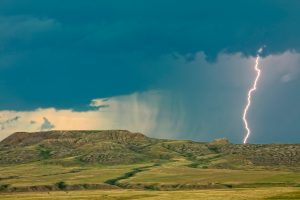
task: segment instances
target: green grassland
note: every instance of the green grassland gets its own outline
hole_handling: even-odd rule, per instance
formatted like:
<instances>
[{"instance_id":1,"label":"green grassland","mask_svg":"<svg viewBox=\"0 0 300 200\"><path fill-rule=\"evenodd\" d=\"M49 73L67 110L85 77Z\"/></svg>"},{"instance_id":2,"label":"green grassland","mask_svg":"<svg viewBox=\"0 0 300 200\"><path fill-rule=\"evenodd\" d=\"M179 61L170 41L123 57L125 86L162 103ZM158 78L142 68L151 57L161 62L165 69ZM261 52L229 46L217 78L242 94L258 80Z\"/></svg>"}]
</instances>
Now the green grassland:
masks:
<instances>
[{"instance_id":1,"label":"green grassland","mask_svg":"<svg viewBox=\"0 0 300 200\"><path fill-rule=\"evenodd\" d=\"M142 185L140 184L147 185L182 185L186 184L191 185L211 185L222 184L231 187L244 187L271 186L277 185L296 186L300 185L300 174L298 170L291 170L284 168L264 168L260 167L245 169L229 169L207 168L203 169L190 167L187 160L178 159L178 160L160 165L152 168L146 171L141 172L134 176L120 181L122 184Z\"/></svg>"},{"instance_id":2,"label":"green grassland","mask_svg":"<svg viewBox=\"0 0 300 200\"><path fill-rule=\"evenodd\" d=\"M101 166L102 165L78 166L65 166L49 164L45 164L41 162L37 162L33 163L25 164L9 166L4 166L0 167L0 184L8 184L17 187L39 185L52 185L60 181L64 181L70 184L94 184L103 183L107 180L116 177L120 176L129 171L133 168L142 166L145 164L129 165Z\"/></svg>"},{"instance_id":3,"label":"green grassland","mask_svg":"<svg viewBox=\"0 0 300 200\"><path fill-rule=\"evenodd\" d=\"M300 199L300 146L296 144L290 145L286 144L262 145L242 145L230 144L227 140L223 139L208 143L197 142L182 140L166 140L150 138L138 133L131 133L127 131L51 131L53 132L21 133L16 133L0 143L0 199L117 199L245 199Z\"/></svg>"},{"instance_id":4,"label":"green grassland","mask_svg":"<svg viewBox=\"0 0 300 200\"><path fill-rule=\"evenodd\" d=\"M138 183L148 183L153 184L157 183L164 184L200 184L204 185L212 183L230 184L234 185L245 184L258 184L287 183L285 184L293 183L300 184L300 173L296 173L288 171L252 170L241 170L219 169L192 169L183 167L179 168L171 168L160 167L144 172L140 173L136 176L130 178L121 182Z\"/></svg>"},{"instance_id":5,"label":"green grassland","mask_svg":"<svg viewBox=\"0 0 300 200\"><path fill-rule=\"evenodd\" d=\"M57 164L51 164L43 162L44 161L23 164L19 164L4 166L0 166L0 185L8 185L11 187L22 187L46 185L53 185L60 181L64 181L67 185L86 184L104 184L111 180L120 178L117 180L118 186L126 188L135 188L152 189L149 186L156 186L153 189L161 190L162 189L183 189L191 187L198 188L207 186L209 188L237 187L282 186L300 186L300 174L298 170L292 170L284 168L277 168L273 169L260 167L248 169L238 169L198 168L190 167L190 161L183 158L179 158L171 161L158 164L152 163L146 163L122 165L84 165L64 166ZM136 170L139 170L132 174L129 173Z\"/></svg>"}]
</instances>

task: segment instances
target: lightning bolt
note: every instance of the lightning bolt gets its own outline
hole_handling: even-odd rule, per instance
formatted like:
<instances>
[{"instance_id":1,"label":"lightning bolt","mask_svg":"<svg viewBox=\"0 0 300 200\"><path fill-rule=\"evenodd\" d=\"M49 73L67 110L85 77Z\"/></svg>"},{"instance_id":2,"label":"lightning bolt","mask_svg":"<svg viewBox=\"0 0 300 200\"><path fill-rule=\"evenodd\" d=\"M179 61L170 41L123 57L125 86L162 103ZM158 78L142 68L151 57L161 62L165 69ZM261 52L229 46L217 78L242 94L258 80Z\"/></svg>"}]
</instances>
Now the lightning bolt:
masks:
<instances>
[{"instance_id":1,"label":"lightning bolt","mask_svg":"<svg viewBox=\"0 0 300 200\"><path fill-rule=\"evenodd\" d=\"M257 83L261 75L261 71L259 67L260 53L262 52L263 48L260 48L258 51L256 58L255 64L254 68L256 72L256 77L252 86L248 92L247 103L244 109L243 113L243 117L242 117L246 131L246 135L244 138L243 143L246 144L249 137L251 133L251 129L250 129L248 124L247 117L248 111L251 105L251 101L253 92L255 92L257 88Z\"/></svg>"}]
</instances>

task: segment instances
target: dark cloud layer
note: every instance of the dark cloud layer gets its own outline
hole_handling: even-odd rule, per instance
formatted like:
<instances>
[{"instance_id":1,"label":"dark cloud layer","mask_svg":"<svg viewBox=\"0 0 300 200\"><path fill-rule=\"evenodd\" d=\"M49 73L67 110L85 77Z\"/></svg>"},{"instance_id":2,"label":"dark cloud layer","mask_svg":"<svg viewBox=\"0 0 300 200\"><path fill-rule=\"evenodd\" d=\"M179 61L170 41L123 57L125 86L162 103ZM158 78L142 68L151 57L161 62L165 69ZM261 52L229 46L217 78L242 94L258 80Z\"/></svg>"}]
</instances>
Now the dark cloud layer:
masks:
<instances>
[{"instance_id":1,"label":"dark cloud layer","mask_svg":"<svg viewBox=\"0 0 300 200\"><path fill-rule=\"evenodd\" d=\"M198 1L194 0L175 2L168 0L160 1L156 0L149 2L135 0L127 1L115 0L107 2L81 1L66 2L27 0L1 1L1 16L33 16L39 18L33 23L28 22L31 27L25 27L34 30L41 26L39 21L45 20L52 24L51 20L55 20L62 24L62 29L44 41L40 38L36 38L35 45L40 48L45 45L68 48L67 44L76 47L88 48L100 53L135 52L145 52L151 55L159 55L172 52L189 53L204 50L211 58L223 50L236 51L254 54L258 47L264 44L268 46L270 52L278 52L292 48L299 49L299 43L296 39L299 34L300 28L296 25L300 15L298 11L300 4L298 0L282 1L277 0L255 1L251 0L241 1L236 0L226 1Z\"/></svg>"},{"instance_id":2,"label":"dark cloud layer","mask_svg":"<svg viewBox=\"0 0 300 200\"><path fill-rule=\"evenodd\" d=\"M90 0L82 1L30 0L1 0L0 5L0 109L31 110L40 107L71 108L77 110L86 110L90 101L96 98L103 98L138 92L163 89L181 94L191 123L191 138L198 130L205 129L207 123L221 121L222 127L226 127L225 117L216 118L220 112L226 112L233 100L240 108L244 102L240 99L248 85L244 85L236 90L221 82L232 78L224 68L213 71L199 63L199 68L189 68L184 64L179 67L165 62L164 57L184 57L187 65L195 60L197 52L204 52L208 61L215 62L220 53L240 53L244 56L254 56L259 47L266 45L264 56L278 54L291 50L299 52L300 48L300 11L300 0L233 0L227 1L211 0L207 1L189 0L185 1L157 0L147 1L133 0L125 1L121 0L99 1ZM220 82L213 82L215 74L222 74ZM192 118L203 118L207 116L202 125ZM290 88L288 94L293 96L296 88ZM195 91L202 90L193 101ZM236 133L240 131L228 128L228 132L232 131ZM232 98L228 98L229 92ZM241 110L235 110L235 114ZM286 80L290 79L288 74Z\"/></svg>"},{"instance_id":3,"label":"dark cloud layer","mask_svg":"<svg viewBox=\"0 0 300 200\"><path fill-rule=\"evenodd\" d=\"M78 107L88 103L91 98L113 96L158 87L157 83L160 79L165 78L172 69L162 66L156 62L160 56L176 53L192 56L195 52L204 51L209 59L213 59L220 51L235 52L242 52L247 55L254 54L259 47L264 44L268 47L265 53L276 53L291 49L299 50L300 44L298 37L300 33L300 29L297 23L299 19L299 1L277 1L273 0L263 1L192 1L194 0L177 2L167 0L163 1L107 1L74 1L2 0L0 4L0 25L3 29L0 34L0 61L5 63L5 67L0 66L1 91L3 91L0 108L24 109L33 108L37 106ZM78 93L77 97L73 98L74 93ZM150 65L154 61L157 65Z\"/></svg>"}]
</instances>

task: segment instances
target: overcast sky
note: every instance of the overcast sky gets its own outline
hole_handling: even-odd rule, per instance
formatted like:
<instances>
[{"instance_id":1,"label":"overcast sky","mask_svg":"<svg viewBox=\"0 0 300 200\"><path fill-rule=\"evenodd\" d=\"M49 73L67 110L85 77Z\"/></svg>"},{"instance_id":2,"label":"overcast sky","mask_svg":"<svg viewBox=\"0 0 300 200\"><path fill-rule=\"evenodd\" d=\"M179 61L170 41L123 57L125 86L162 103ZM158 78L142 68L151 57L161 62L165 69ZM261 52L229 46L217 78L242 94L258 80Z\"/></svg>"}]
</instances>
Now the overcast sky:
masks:
<instances>
[{"instance_id":1,"label":"overcast sky","mask_svg":"<svg viewBox=\"0 0 300 200\"><path fill-rule=\"evenodd\" d=\"M236 143L241 143L245 133L241 117L246 100L247 92L255 77L254 67L257 50L265 45L260 64L262 75L249 112L249 123L252 133L249 139L249 143L291 143L300 142L300 38L300 1L294 0L237 0L225 1L209 0L205 1L191 0L180 1L162 0L143 1L139 0L82 1L30 0L0 0L0 140L16 131L33 131L63 129L125 129L141 132L149 136L163 138L190 139L202 141L209 141L216 138L225 137Z\"/></svg>"}]
</instances>

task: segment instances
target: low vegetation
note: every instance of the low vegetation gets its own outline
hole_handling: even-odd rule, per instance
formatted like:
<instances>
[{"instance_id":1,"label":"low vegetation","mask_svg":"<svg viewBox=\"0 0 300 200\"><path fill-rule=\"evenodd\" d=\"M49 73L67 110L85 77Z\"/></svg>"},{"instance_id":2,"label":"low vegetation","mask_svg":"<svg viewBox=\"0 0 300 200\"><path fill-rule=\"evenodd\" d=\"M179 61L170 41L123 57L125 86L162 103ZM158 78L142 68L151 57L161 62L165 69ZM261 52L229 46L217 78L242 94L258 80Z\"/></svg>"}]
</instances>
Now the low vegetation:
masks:
<instances>
[{"instance_id":1,"label":"low vegetation","mask_svg":"<svg viewBox=\"0 0 300 200\"><path fill-rule=\"evenodd\" d=\"M82 199L92 199L99 195L106 195L101 199L128 199L128 188L132 199L136 194L136 198L158 199L162 194L167 200L184 194L184 199L200 198L205 194L209 195L205 199L218 199L219 192L223 191L224 195L222 199L226 199L226 194L232 195L238 199L243 199L246 194L251 196L248 187L260 191L264 199L299 198L300 178L300 144L240 145L231 143L225 139L221 139L208 143L180 140L167 140L150 138L138 133L131 133L127 131L116 130L114 131L56 131L29 133L16 133L0 142L0 185L1 199L15 199L9 193L16 194L16 198L39 198L44 194L43 199L46 199L52 195L57 196L61 199L68 199L77 195ZM200 191L194 189L206 189L207 193ZM187 193L175 190L191 190ZM66 194L59 192L59 190L67 192ZM149 191L134 191L140 189ZM102 189L101 193L95 189ZM110 193L104 190L115 191Z\"/></svg>"}]
</instances>

